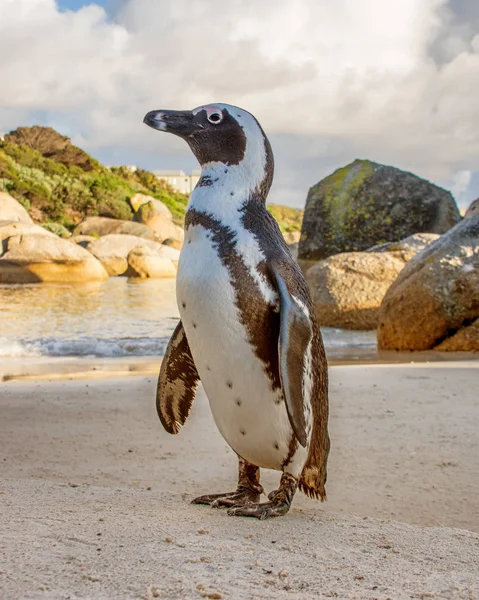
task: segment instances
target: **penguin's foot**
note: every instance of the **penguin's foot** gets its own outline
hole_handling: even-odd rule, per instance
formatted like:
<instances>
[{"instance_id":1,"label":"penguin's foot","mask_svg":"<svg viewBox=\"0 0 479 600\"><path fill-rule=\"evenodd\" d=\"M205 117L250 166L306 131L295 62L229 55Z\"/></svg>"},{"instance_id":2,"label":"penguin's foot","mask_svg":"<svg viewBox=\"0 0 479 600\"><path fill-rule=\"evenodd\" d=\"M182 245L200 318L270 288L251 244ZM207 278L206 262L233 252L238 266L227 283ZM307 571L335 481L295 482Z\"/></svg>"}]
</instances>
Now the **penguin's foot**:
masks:
<instances>
[{"instance_id":1,"label":"penguin's foot","mask_svg":"<svg viewBox=\"0 0 479 600\"><path fill-rule=\"evenodd\" d=\"M200 504L209 505L215 508L228 507L240 507L258 503L263 489L259 484L255 489L246 488L239 486L236 491L227 493L206 495L195 498L192 502L194 504Z\"/></svg>"},{"instance_id":2,"label":"penguin's foot","mask_svg":"<svg viewBox=\"0 0 479 600\"><path fill-rule=\"evenodd\" d=\"M268 495L269 502L258 504L251 504L243 506L234 506L228 510L228 515L233 516L253 517L262 520L273 517L281 516L285 514L289 511L298 483L297 479L289 473L283 473L279 489L272 492Z\"/></svg>"},{"instance_id":3,"label":"penguin's foot","mask_svg":"<svg viewBox=\"0 0 479 600\"><path fill-rule=\"evenodd\" d=\"M245 506L259 503L260 497L264 490L259 482L260 472L259 467L247 462L244 458L239 457L238 484L236 491L227 493L200 496L192 501L193 504L202 504L209 505L216 508L225 507L234 507Z\"/></svg>"},{"instance_id":4,"label":"penguin's foot","mask_svg":"<svg viewBox=\"0 0 479 600\"><path fill-rule=\"evenodd\" d=\"M228 515L233 516L254 517L263 520L273 517L281 516L287 513L291 506L286 502L270 501L270 502L258 504L232 507L227 512Z\"/></svg>"}]
</instances>

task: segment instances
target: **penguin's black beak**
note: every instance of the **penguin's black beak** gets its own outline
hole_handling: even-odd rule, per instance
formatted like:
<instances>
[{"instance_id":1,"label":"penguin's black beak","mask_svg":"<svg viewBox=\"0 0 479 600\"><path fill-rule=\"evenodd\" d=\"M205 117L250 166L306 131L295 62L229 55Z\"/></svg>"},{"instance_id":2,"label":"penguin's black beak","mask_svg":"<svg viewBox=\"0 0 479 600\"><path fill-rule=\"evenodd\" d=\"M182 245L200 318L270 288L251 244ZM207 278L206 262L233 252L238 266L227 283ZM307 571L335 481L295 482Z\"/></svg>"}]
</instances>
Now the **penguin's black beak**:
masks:
<instances>
[{"instance_id":1,"label":"penguin's black beak","mask_svg":"<svg viewBox=\"0 0 479 600\"><path fill-rule=\"evenodd\" d=\"M156 110L154 110L147 113L144 119L144 123L153 128L158 130L168 132L183 137L187 137L193 134L198 129L202 127L196 122L195 115L190 111Z\"/></svg>"}]
</instances>

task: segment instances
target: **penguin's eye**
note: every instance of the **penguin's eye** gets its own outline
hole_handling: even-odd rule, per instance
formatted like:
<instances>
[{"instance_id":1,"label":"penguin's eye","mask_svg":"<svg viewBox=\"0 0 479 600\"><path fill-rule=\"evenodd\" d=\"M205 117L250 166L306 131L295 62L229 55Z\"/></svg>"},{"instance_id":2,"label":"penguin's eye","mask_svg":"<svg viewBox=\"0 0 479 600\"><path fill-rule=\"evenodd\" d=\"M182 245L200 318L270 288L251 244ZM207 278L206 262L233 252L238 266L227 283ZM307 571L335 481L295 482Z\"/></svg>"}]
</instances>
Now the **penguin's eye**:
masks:
<instances>
[{"instance_id":1,"label":"penguin's eye","mask_svg":"<svg viewBox=\"0 0 479 600\"><path fill-rule=\"evenodd\" d=\"M208 116L208 121L213 124L219 124L222 120L223 118L221 114L217 113L213 113L209 115Z\"/></svg>"}]
</instances>

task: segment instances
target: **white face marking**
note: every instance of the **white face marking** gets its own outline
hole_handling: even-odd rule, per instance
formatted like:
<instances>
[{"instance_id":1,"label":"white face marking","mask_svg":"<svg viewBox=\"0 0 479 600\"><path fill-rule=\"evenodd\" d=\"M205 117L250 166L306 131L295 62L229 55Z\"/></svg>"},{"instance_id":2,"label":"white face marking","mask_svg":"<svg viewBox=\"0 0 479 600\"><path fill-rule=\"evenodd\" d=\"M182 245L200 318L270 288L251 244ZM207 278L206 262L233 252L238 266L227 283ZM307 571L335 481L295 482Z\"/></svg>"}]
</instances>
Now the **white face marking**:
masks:
<instances>
[{"instance_id":1,"label":"white face marking","mask_svg":"<svg viewBox=\"0 0 479 600\"><path fill-rule=\"evenodd\" d=\"M200 112L204 110L206 112L208 121L213 124L218 124L222 122L223 118L222 108L218 105L207 105L194 108L192 112L195 116Z\"/></svg>"},{"instance_id":2,"label":"white face marking","mask_svg":"<svg viewBox=\"0 0 479 600\"><path fill-rule=\"evenodd\" d=\"M232 116L243 129L246 139L246 150L242 161L237 165L227 166L221 162L208 163L202 166L202 175L211 176L213 180L218 178L218 183L228 189L228 193L233 192L244 200L255 190L264 178L266 163L265 140L264 135L255 118L248 112L233 106L222 104L213 104L199 107L193 110L193 114L197 114L202 110L206 110L208 118L217 113L221 113L225 110ZM229 170L225 174L225 168Z\"/></svg>"}]
</instances>

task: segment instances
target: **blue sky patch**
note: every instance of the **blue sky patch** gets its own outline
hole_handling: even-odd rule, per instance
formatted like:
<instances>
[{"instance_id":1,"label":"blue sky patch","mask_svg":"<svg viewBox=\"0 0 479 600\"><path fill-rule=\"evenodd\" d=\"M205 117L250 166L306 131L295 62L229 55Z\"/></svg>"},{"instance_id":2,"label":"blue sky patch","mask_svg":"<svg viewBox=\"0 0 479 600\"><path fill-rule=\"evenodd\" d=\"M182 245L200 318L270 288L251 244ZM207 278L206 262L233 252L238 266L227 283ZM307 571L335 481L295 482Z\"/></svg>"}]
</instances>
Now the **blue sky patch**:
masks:
<instances>
[{"instance_id":1,"label":"blue sky patch","mask_svg":"<svg viewBox=\"0 0 479 600\"><path fill-rule=\"evenodd\" d=\"M96 4L105 7L108 0L95 0L94 2L91 0L57 0L57 3L61 11L69 10L76 11L84 6L91 4Z\"/></svg>"}]
</instances>

